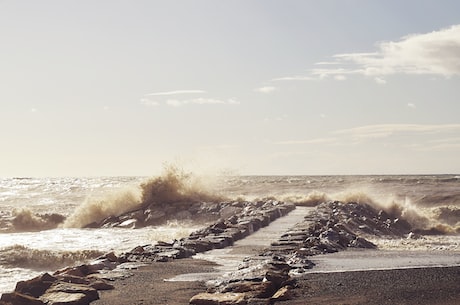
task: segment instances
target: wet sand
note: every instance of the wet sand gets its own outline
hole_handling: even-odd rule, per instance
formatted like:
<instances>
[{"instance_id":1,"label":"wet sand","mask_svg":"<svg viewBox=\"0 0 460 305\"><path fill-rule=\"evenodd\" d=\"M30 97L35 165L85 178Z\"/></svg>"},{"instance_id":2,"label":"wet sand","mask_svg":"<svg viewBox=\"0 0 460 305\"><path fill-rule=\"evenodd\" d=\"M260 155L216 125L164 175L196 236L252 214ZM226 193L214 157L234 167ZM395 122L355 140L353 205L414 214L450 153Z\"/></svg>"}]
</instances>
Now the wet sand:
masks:
<instances>
[{"instance_id":1,"label":"wet sand","mask_svg":"<svg viewBox=\"0 0 460 305\"><path fill-rule=\"evenodd\" d=\"M429 267L427 268L419 268L388 270L358 271L323 273L310 273L297 280L298 287L294 290L295 298L278 303L285 305L316 304L441 304L455 305L460 303L460 267ZM165 263L154 263L135 271L133 276L126 279L113 282L115 290L100 292L101 299L90 304L99 305L154 305L170 305L189 304L190 297L207 289L203 281L164 281L182 273L212 272L214 264L206 261L194 259L184 259Z\"/></svg>"},{"instance_id":2,"label":"wet sand","mask_svg":"<svg viewBox=\"0 0 460 305\"><path fill-rule=\"evenodd\" d=\"M212 262L188 258L167 262L158 262L150 264L133 271L134 275L130 277L112 282L110 283L115 286L115 290L103 291L99 291L100 299L91 303L93 305L171 305L188 304L191 297L206 290L205 283L201 281L171 282L165 280L180 274L188 273L209 272L214 271Z\"/></svg>"},{"instance_id":3,"label":"wet sand","mask_svg":"<svg viewBox=\"0 0 460 305\"><path fill-rule=\"evenodd\" d=\"M425 304L446 304L451 305L460 304L460 267L432 267L426 268L383 270L309 274L303 279L299 281L299 287L296 291L296 299L280 303L287 305L314 304Z\"/></svg>"}]
</instances>

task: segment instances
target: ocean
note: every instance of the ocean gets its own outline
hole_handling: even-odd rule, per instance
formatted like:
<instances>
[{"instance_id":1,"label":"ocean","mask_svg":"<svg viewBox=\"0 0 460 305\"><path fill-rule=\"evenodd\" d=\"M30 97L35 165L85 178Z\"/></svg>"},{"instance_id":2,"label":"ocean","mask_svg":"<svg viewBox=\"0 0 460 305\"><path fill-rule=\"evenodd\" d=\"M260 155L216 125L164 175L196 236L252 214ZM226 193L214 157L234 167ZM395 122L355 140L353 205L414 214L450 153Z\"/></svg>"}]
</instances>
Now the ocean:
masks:
<instances>
[{"instance_id":1,"label":"ocean","mask_svg":"<svg viewBox=\"0 0 460 305\"><path fill-rule=\"evenodd\" d=\"M312 206L328 200L352 201L372 204L381 208L400 207L403 216L414 226L423 229L434 228L433 234L419 239L408 239L400 240L377 238L371 240L382 249L400 251L405 249L429 251L460 251L460 175L313 176L197 176L190 173L169 174L152 178L140 177L43 178L0 178L0 293L13 291L17 281L27 279L46 271L50 272L66 266L85 262L107 252L121 253L140 245L151 244L161 240L166 241L183 237L200 228L198 224L174 221L161 226L136 229L108 228L94 229L83 228L86 224L130 210L139 205L144 189L156 185L145 181L168 182L168 194L180 192L192 198L196 192L211 194L216 198L253 200L270 197L280 200L293 202L299 205ZM173 175L174 183L169 183Z\"/></svg>"}]
</instances>

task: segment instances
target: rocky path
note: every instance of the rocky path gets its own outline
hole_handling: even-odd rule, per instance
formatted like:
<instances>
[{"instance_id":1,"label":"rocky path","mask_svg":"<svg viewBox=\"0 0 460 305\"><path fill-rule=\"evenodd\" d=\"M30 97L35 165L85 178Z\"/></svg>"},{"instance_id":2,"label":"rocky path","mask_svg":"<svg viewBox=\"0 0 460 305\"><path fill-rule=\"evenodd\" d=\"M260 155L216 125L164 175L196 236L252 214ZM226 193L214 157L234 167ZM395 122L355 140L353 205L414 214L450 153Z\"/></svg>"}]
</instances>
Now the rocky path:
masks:
<instances>
[{"instance_id":1,"label":"rocky path","mask_svg":"<svg viewBox=\"0 0 460 305\"><path fill-rule=\"evenodd\" d=\"M199 280L206 281L218 278L226 278L230 277L232 272L235 272L238 268L244 262L245 258L252 257L252 259L265 249L270 247L271 243L280 239L281 235L296 224L302 222L305 218L314 209L310 207L298 207L283 217L279 218L245 238L237 241L232 246L221 249L216 249L201 253L196 254L193 258L209 261L217 264L216 272L182 274L168 280L171 281L194 281Z\"/></svg>"}]
</instances>

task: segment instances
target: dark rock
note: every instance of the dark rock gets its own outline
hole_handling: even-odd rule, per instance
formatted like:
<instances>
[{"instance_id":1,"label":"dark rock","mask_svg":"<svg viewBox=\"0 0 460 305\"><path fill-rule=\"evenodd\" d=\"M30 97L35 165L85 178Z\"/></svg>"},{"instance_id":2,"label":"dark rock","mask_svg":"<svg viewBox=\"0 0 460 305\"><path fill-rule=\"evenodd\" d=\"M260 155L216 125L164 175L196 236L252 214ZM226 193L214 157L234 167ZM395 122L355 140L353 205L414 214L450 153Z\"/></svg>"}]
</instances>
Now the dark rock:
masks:
<instances>
[{"instance_id":1,"label":"dark rock","mask_svg":"<svg viewBox=\"0 0 460 305\"><path fill-rule=\"evenodd\" d=\"M45 305L45 303L38 299L29 295L22 294L17 292L12 292L14 293L3 293L0 299L0 302L4 302L5 304L18 305Z\"/></svg>"},{"instance_id":2,"label":"dark rock","mask_svg":"<svg viewBox=\"0 0 460 305\"><path fill-rule=\"evenodd\" d=\"M16 284L15 292L19 293L19 294L31 296L37 298L43 294L53 283L57 281L57 278L48 274L49 273L45 273L32 279L27 281L21 281Z\"/></svg>"}]
</instances>

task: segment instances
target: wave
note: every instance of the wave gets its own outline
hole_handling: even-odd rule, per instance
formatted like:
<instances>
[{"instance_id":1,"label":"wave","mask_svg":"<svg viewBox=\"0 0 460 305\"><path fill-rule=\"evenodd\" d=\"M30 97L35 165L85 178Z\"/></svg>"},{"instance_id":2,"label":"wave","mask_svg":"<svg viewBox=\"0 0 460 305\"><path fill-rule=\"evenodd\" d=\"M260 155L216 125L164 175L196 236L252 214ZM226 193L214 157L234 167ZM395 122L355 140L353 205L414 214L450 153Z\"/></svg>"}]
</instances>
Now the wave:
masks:
<instances>
[{"instance_id":1,"label":"wave","mask_svg":"<svg viewBox=\"0 0 460 305\"><path fill-rule=\"evenodd\" d=\"M0 249L0 264L9 268L14 268L14 267L38 270L51 270L68 266L78 263L83 263L89 260L94 259L104 254L103 252L94 250L66 251L57 251L32 249L21 245L15 245Z\"/></svg>"},{"instance_id":2,"label":"wave","mask_svg":"<svg viewBox=\"0 0 460 305\"><path fill-rule=\"evenodd\" d=\"M122 214L139 206L141 196L140 191L136 188L126 188L103 195L105 196L93 198L89 197L84 200L62 224L62 227L67 228L81 228L91 223L101 221L109 216Z\"/></svg>"},{"instance_id":3,"label":"wave","mask_svg":"<svg viewBox=\"0 0 460 305\"><path fill-rule=\"evenodd\" d=\"M124 213L142 208L151 207L179 202L220 201L225 197L218 195L212 191L210 185L205 183L202 178L181 169L176 166L171 165L165 167L162 175L150 179L137 186L111 193L99 198L87 198L64 222L63 227L84 227L93 223L97 223L110 216L118 216Z\"/></svg>"},{"instance_id":4,"label":"wave","mask_svg":"<svg viewBox=\"0 0 460 305\"><path fill-rule=\"evenodd\" d=\"M36 231L47 230L57 228L60 224L64 222L65 218L63 215L54 213L52 214L34 214L31 210L27 209L22 209L18 210L13 210L11 224L14 231Z\"/></svg>"},{"instance_id":5,"label":"wave","mask_svg":"<svg viewBox=\"0 0 460 305\"><path fill-rule=\"evenodd\" d=\"M362 204L368 204L379 210L382 210L394 218L399 218L408 221L414 230L428 234L456 234L460 233L460 208L455 206L443 206L430 208L428 207L422 207L412 202L409 198L399 199L392 196L384 196L381 194L372 194L371 190L364 189L362 190L356 189L330 194L325 192L313 191L306 195L300 194L294 194L282 195L273 197L274 199L282 201L288 201L300 206L307 206L314 207L324 202L337 200L345 203L352 202Z\"/></svg>"}]
</instances>

